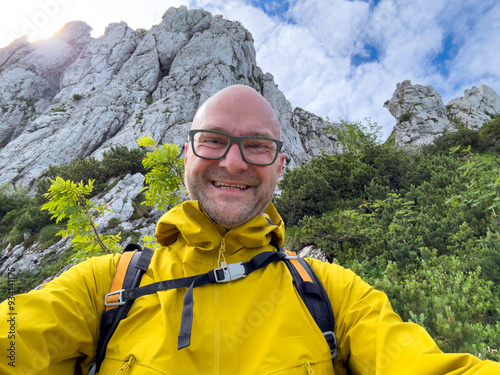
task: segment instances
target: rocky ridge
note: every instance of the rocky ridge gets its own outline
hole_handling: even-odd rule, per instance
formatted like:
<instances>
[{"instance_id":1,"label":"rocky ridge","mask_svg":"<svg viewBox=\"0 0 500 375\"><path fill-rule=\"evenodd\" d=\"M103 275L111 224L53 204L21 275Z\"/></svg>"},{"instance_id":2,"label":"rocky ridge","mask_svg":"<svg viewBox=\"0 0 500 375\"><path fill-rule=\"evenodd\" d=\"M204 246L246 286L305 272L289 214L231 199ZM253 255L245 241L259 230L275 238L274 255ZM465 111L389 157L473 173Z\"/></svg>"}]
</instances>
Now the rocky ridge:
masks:
<instances>
[{"instance_id":1,"label":"rocky ridge","mask_svg":"<svg viewBox=\"0 0 500 375\"><path fill-rule=\"evenodd\" d=\"M463 97L453 99L445 106L440 95L431 85L412 85L408 79L398 84L392 98L383 104L396 119L395 132L395 146L399 148L404 147L418 148L423 145L432 143L435 138L449 132L457 131L457 122L470 129L479 129L484 123L489 121L495 116L500 115L500 98L493 89L485 85L466 90Z\"/></svg>"},{"instance_id":2,"label":"rocky ridge","mask_svg":"<svg viewBox=\"0 0 500 375\"><path fill-rule=\"evenodd\" d=\"M296 115L269 73L264 74L257 65L252 36L243 26L202 10L189 10L183 6L168 9L159 24L148 30L133 30L124 22L109 25L102 37L95 39L90 36L90 27L82 22L71 22L50 40L34 43L20 39L0 51L0 148L0 184L32 185L37 177L51 165L66 164L76 158L90 155L98 157L113 145L137 146L135 142L140 136L150 135L160 143L172 142L182 146L196 110L209 96L228 85L243 84L254 87L271 102L283 125L283 138L289 163L292 167L309 159L317 147L332 149L334 142L323 137L322 145L316 147L312 134L319 132L324 124L318 117L301 110ZM294 116L300 118L300 133L297 121L291 121ZM315 129L308 132L309 125Z\"/></svg>"}]
</instances>

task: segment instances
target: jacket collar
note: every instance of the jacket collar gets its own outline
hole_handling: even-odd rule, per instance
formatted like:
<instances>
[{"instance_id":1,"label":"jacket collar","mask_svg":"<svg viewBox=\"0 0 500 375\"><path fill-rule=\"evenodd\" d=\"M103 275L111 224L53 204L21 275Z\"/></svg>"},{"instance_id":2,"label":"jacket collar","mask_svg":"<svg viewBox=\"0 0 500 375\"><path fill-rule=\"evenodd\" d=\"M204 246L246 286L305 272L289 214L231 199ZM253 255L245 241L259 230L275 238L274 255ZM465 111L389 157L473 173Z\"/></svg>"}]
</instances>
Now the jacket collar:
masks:
<instances>
[{"instance_id":1,"label":"jacket collar","mask_svg":"<svg viewBox=\"0 0 500 375\"><path fill-rule=\"evenodd\" d=\"M187 245L202 251L217 251L221 244L222 237L225 237L227 251L229 255L245 248L252 248L265 246L272 240L281 247L284 242L285 227L283 221L271 202L265 211L248 222L238 227L227 231L209 218L198 201L187 201L170 210L161 217L156 228L156 239L163 246L167 246L175 242L179 237L183 237Z\"/></svg>"}]
</instances>

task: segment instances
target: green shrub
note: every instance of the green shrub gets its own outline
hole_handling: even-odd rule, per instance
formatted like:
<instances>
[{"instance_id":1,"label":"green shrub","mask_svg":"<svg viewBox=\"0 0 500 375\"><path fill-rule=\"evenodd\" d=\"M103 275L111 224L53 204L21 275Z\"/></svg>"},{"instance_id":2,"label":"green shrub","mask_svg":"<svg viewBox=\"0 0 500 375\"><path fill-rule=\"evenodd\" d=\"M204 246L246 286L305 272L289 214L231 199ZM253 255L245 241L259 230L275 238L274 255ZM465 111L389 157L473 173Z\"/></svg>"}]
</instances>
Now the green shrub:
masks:
<instances>
[{"instance_id":1,"label":"green shrub","mask_svg":"<svg viewBox=\"0 0 500 375\"><path fill-rule=\"evenodd\" d=\"M348 122L341 120L339 125L331 125L327 118L326 122L327 124L325 132L329 135L334 137L336 141L335 145L339 153L351 153L356 154L363 151L364 148L376 145L378 140L382 136L381 127L376 123L372 123L370 118L366 118L364 122Z\"/></svg>"},{"instance_id":2,"label":"green shrub","mask_svg":"<svg viewBox=\"0 0 500 375\"><path fill-rule=\"evenodd\" d=\"M79 182L82 181L86 182L91 179L95 180L97 185L107 180L103 170L102 163L93 157L86 157L84 158L77 158L67 165L55 166L49 166L48 170L42 175L50 180L54 180L56 177L60 177L64 180L70 180Z\"/></svg>"},{"instance_id":3,"label":"green shrub","mask_svg":"<svg viewBox=\"0 0 500 375\"><path fill-rule=\"evenodd\" d=\"M471 145L481 150L478 132L464 130L462 134L471 135L462 139L447 137L431 152L419 153L399 152L381 147L364 147L360 153L345 155L324 155L283 176L281 197L275 200L279 209L285 208L285 219L295 225L287 228L286 246L293 251L312 243L325 251L330 259L354 271L377 288L386 292L394 308L404 319L416 322L424 326L445 352L466 352L499 361L500 335L500 220L500 156L485 148L481 154L471 154ZM314 205L315 196L323 194L318 186L331 187L330 200L316 212L306 205ZM308 172L316 175L315 184L302 192L299 188L313 178ZM452 156L445 153L449 146L457 147ZM287 202L295 202L295 207L289 207ZM314 192L307 196L308 189Z\"/></svg>"},{"instance_id":4,"label":"green shrub","mask_svg":"<svg viewBox=\"0 0 500 375\"><path fill-rule=\"evenodd\" d=\"M457 131L446 134L439 137L434 140L433 144L423 147L423 152L430 154L435 154L448 155L450 151L450 148L460 146L461 150L470 146L473 151L482 151L484 148L480 144L480 137L477 131L463 127L458 129Z\"/></svg>"},{"instance_id":5,"label":"green shrub","mask_svg":"<svg viewBox=\"0 0 500 375\"><path fill-rule=\"evenodd\" d=\"M424 263L421 269L409 275L401 282L393 263L388 265L382 278L373 282L375 287L386 292L390 298L394 309L403 319L416 322L424 326L444 352L468 352L476 355L480 354L483 359L500 360L499 353L488 348L500 348L500 326L498 322L500 315L499 305L500 301L498 295L493 292L493 282L485 280L481 277L481 267L471 269L470 264L459 257L440 257Z\"/></svg>"},{"instance_id":6,"label":"green shrub","mask_svg":"<svg viewBox=\"0 0 500 375\"><path fill-rule=\"evenodd\" d=\"M498 116L486 123L485 123L479 131L479 135L482 137L487 137L492 138L496 140L500 140L500 116Z\"/></svg>"},{"instance_id":7,"label":"green shrub","mask_svg":"<svg viewBox=\"0 0 500 375\"><path fill-rule=\"evenodd\" d=\"M0 189L0 221L10 211L22 209L24 207L29 203L30 199L27 194L27 188L14 189L9 185L3 185Z\"/></svg>"},{"instance_id":8,"label":"green shrub","mask_svg":"<svg viewBox=\"0 0 500 375\"><path fill-rule=\"evenodd\" d=\"M402 116L399 117L399 121L403 121L402 122L411 120L411 118L415 116L415 114L411 112L406 112L400 115Z\"/></svg>"},{"instance_id":9,"label":"green shrub","mask_svg":"<svg viewBox=\"0 0 500 375\"><path fill-rule=\"evenodd\" d=\"M115 217L113 217L109 220L108 224L108 228L110 229L114 229L118 227L122 222L121 220Z\"/></svg>"},{"instance_id":10,"label":"green shrub","mask_svg":"<svg viewBox=\"0 0 500 375\"><path fill-rule=\"evenodd\" d=\"M500 212L500 181L497 174L500 169L500 158L481 156L471 157L466 163L462 162L462 167L456 166L460 161L452 157L436 156L433 163L420 159L423 165L435 167L424 174L419 172L420 168L416 168L416 173L410 176L413 182L420 182L417 186L413 185L405 192L402 188L399 194L387 193L386 198L372 200L347 210L337 209L314 216L310 215L297 222L301 229L294 239L298 243L314 243L335 258L342 264L349 266L356 261L373 265L394 262L403 270L408 272L420 266L420 259L426 258L421 249L434 249L436 256L449 255L471 254L473 248L490 233L491 242L498 231L498 220L496 212ZM373 181L364 189L372 198L374 194L381 196L388 188ZM496 258L492 249L488 254L489 264Z\"/></svg>"},{"instance_id":11,"label":"green shrub","mask_svg":"<svg viewBox=\"0 0 500 375\"><path fill-rule=\"evenodd\" d=\"M41 211L39 206L35 202L31 201L29 205L22 212L10 211L9 216L14 213L13 222L13 226L11 232L12 235L28 233L34 234L38 232L45 226L51 223L52 221L49 215L45 212Z\"/></svg>"},{"instance_id":12,"label":"green shrub","mask_svg":"<svg viewBox=\"0 0 500 375\"><path fill-rule=\"evenodd\" d=\"M47 193L50 184L50 180L54 180L58 176L65 180L69 180L78 182L91 180L95 180L95 186L92 194L94 196L102 192L106 189L106 184L111 178L123 176L128 173L132 174L139 173L145 174L145 170L142 164L142 161L146 153L144 150L137 148L129 150L126 146L112 146L110 150L103 153L102 162L92 157L78 158L66 165L56 166L49 166L48 170L44 173L37 183L37 193L41 196Z\"/></svg>"},{"instance_id":13,"label":"green shrub","mask_svg":"<svg viewBox=\"0 0 500 375\"><path fill-rule=\"evenodd\" d=\"M362 146L357 153L345 153L337 155L330 155L324 154L292 170L286 170L278 186L282 191L280 196L273 200L286 223L290 225L296 225L303 216L319 217L323 213L346 208L358 206L371 197L384 198L380 195L381 191L394 191L408 184L405 179L408 173L413 167L416 155L410 152L401 151L383 145L369 144Z\"/></svg>"},{"instance_id":14,"label":"green shrub","mask_svg":"<svg viewBox=\"0 0 500 375\"><path fill-rule=\"evenodd\" d=\"M41 229L38 235L37 241L41 244L43 250L50 246L56 243L56 242L62 238L56 234L64 228L64 224L58 223L60 224L50 224Z\"/></svg>"},{"instance_id":15,"label":"green shrub","mask_svg":"<svg viewBox=\"0 0 500 375\"><path fill-rule=\"evenodd\" d=\"M279 188L283 189L281 196L275 199L275 203L284 220L289 224L296 224L300 218L306 215L319 216L321 213L330 209L335 199L335 192L325 177L326 171L321 170L321 166L314 162L308 165L299 167L291 172L286 172L283 179L279 184Z\"/></svg>"},{"instance_id":16,"label":"green shrub","mask_svg":"<svg viewBox=\"0 0 500 375\"><path fill-rule=\"evenodd\" d=\"M142 161L146 155L146 151L139 148L135 148L130 150L125 146L113 146L110 150L103 153L102 166L102 171L107 179L120 176L126 174L131 174L140 173L145 175L146 171L142 163Z\"/></svg>"},{"instance_id":17,"label":"green shrub","mask_svg":"<svg viewBox=\"0 0 500 375\"><path fill-rule=\"evenodd\" d=\"M25 233L36 233L44 226L51 222L46 213L40 212L36 199L30 198L27 194L28 188L12 189L6 186L0 192L0 236L3 237L9 235L14 238L21 236Z\"/></svg>"},{"instance_id":18,"label":"green shrub","mask_svg":"<svg viewBox=\"0 0 500 375\"><path fill-rule=\"evenodd\" d=\"M500 153L500 116L495 118L489 122L483 124L482 128L478 131L480 138L480 144L483 150L491 149L494 152Z\"/></svg>"},{"instance_id":19,"label":"green shrub","mask_svg":"<svg viewBox=\"0 0 500 375\"><path fill-rule=\"evenodd\" d=\"M427 145L422 148L423 153L435 155L439 154L444 155L449 155L450 149L458 147L458 150L464 150L468 148L475 153L488 151L491 152L500 152L500 117L497 117L489 122L483 124L482 128L478 130L474 130L461 126L457 131L443 135L435 139L433 144Z\"/></svg>"}]
</instances>

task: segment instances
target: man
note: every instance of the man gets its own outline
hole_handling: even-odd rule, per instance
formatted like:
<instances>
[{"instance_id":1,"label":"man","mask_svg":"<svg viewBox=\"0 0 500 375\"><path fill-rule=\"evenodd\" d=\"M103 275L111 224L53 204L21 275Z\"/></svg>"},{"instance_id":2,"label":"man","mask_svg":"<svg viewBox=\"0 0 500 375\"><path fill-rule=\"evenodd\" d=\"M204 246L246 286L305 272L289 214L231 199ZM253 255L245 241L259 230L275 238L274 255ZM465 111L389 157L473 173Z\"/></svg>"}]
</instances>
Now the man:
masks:
<instances>
[{"instance_id":1,"label":"man","mask_svg":"<svg viewBox=\"0 0 500 375\"><path fill-rule=\"evenodd\" d=\"M329 346L294 288L290 273L283 262L274 262L238 280L206 285L194 289L193 319L189 342L178 350L178 337L181 324L185 288L158 292L138 298L115 332L107 347L100 374L368 374L499 374L500 364L480 360L469 354L443 354L424 330L417 325L403 322L392 310L386 296L370 287L350 271L336 265L309 260L324 285L332 304L336 323L335 329L339 348L333 367ZM173 208L160 219L155 233L162 249L156 251L140 285L201 274L226 264L247 261L260 252L277 250L270 243L284 244L284 224L270 201L284 162L281 146L279 121L268 102L252 88L232 85L211 97L196 113L185 149L185 183L192 200ZM103 297L109 291L119 255L109 255L91 259L74 267L38 291L19 296L15 300L15 338L8 339L8 304L2 304L0 334L3 353L0 368L1 374L71 374L78 365L86 372L93 359L99 334L99 322L104 309ZM14 369L5 358L5 352L13 353Z\"/></svg>"}]
</instances>

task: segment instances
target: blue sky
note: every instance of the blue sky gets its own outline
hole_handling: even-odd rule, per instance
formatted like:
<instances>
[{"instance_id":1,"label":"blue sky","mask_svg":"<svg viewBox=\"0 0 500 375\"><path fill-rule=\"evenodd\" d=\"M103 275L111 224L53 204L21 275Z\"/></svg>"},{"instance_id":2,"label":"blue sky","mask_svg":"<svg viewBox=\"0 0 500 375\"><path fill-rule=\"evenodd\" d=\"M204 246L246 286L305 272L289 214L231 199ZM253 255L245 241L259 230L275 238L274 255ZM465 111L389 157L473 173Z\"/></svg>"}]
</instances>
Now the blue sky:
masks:
<instances>
[{"instance_id":1,"label":"blue sky","mask_svg":"<svg viewBox=\"0 0 500 375\"><path fill-rule=\"evenodd\" d=\"M290 8L290 1L276 1L254 0L250 0L249 3L253 6L261 9L268 15L272 17L277 17L286 22L290 22L291 21L288 16L288 12Z\"/></svg>"},{"instance_id":2,"label":"blue sky","mask_svg":"<svg viewBox=\"0 0 500 375\"><path fill-rule=\"evenodd\" d=\"M257 56L257 62L264 72L270 72L293 107L300 107L332 121L344 120L359 121L369 117L383 127L384 136L389 136L396 121L383 106L384 101L391 98L398 82L408 79L414 84L432 85L441 95L445 105L453 98L464 95L464 90L486 84L500 94L500 2L496 0L299 0L284 1L244 0L148 0L147 5L141 0L24 0L3 5L0 17L0 47L9 43L13 37L30 32L30 39L37 39L59 29L67 22L74 20L85 20L93 29L92 36L97 37L103 34L106 25L113 22L126 21L132 28L148 28L160 22L162 14L171 6L185 5L189 8L202 8L231 20L239 21L253 34Z\"/></svg>"}]
</instances>

